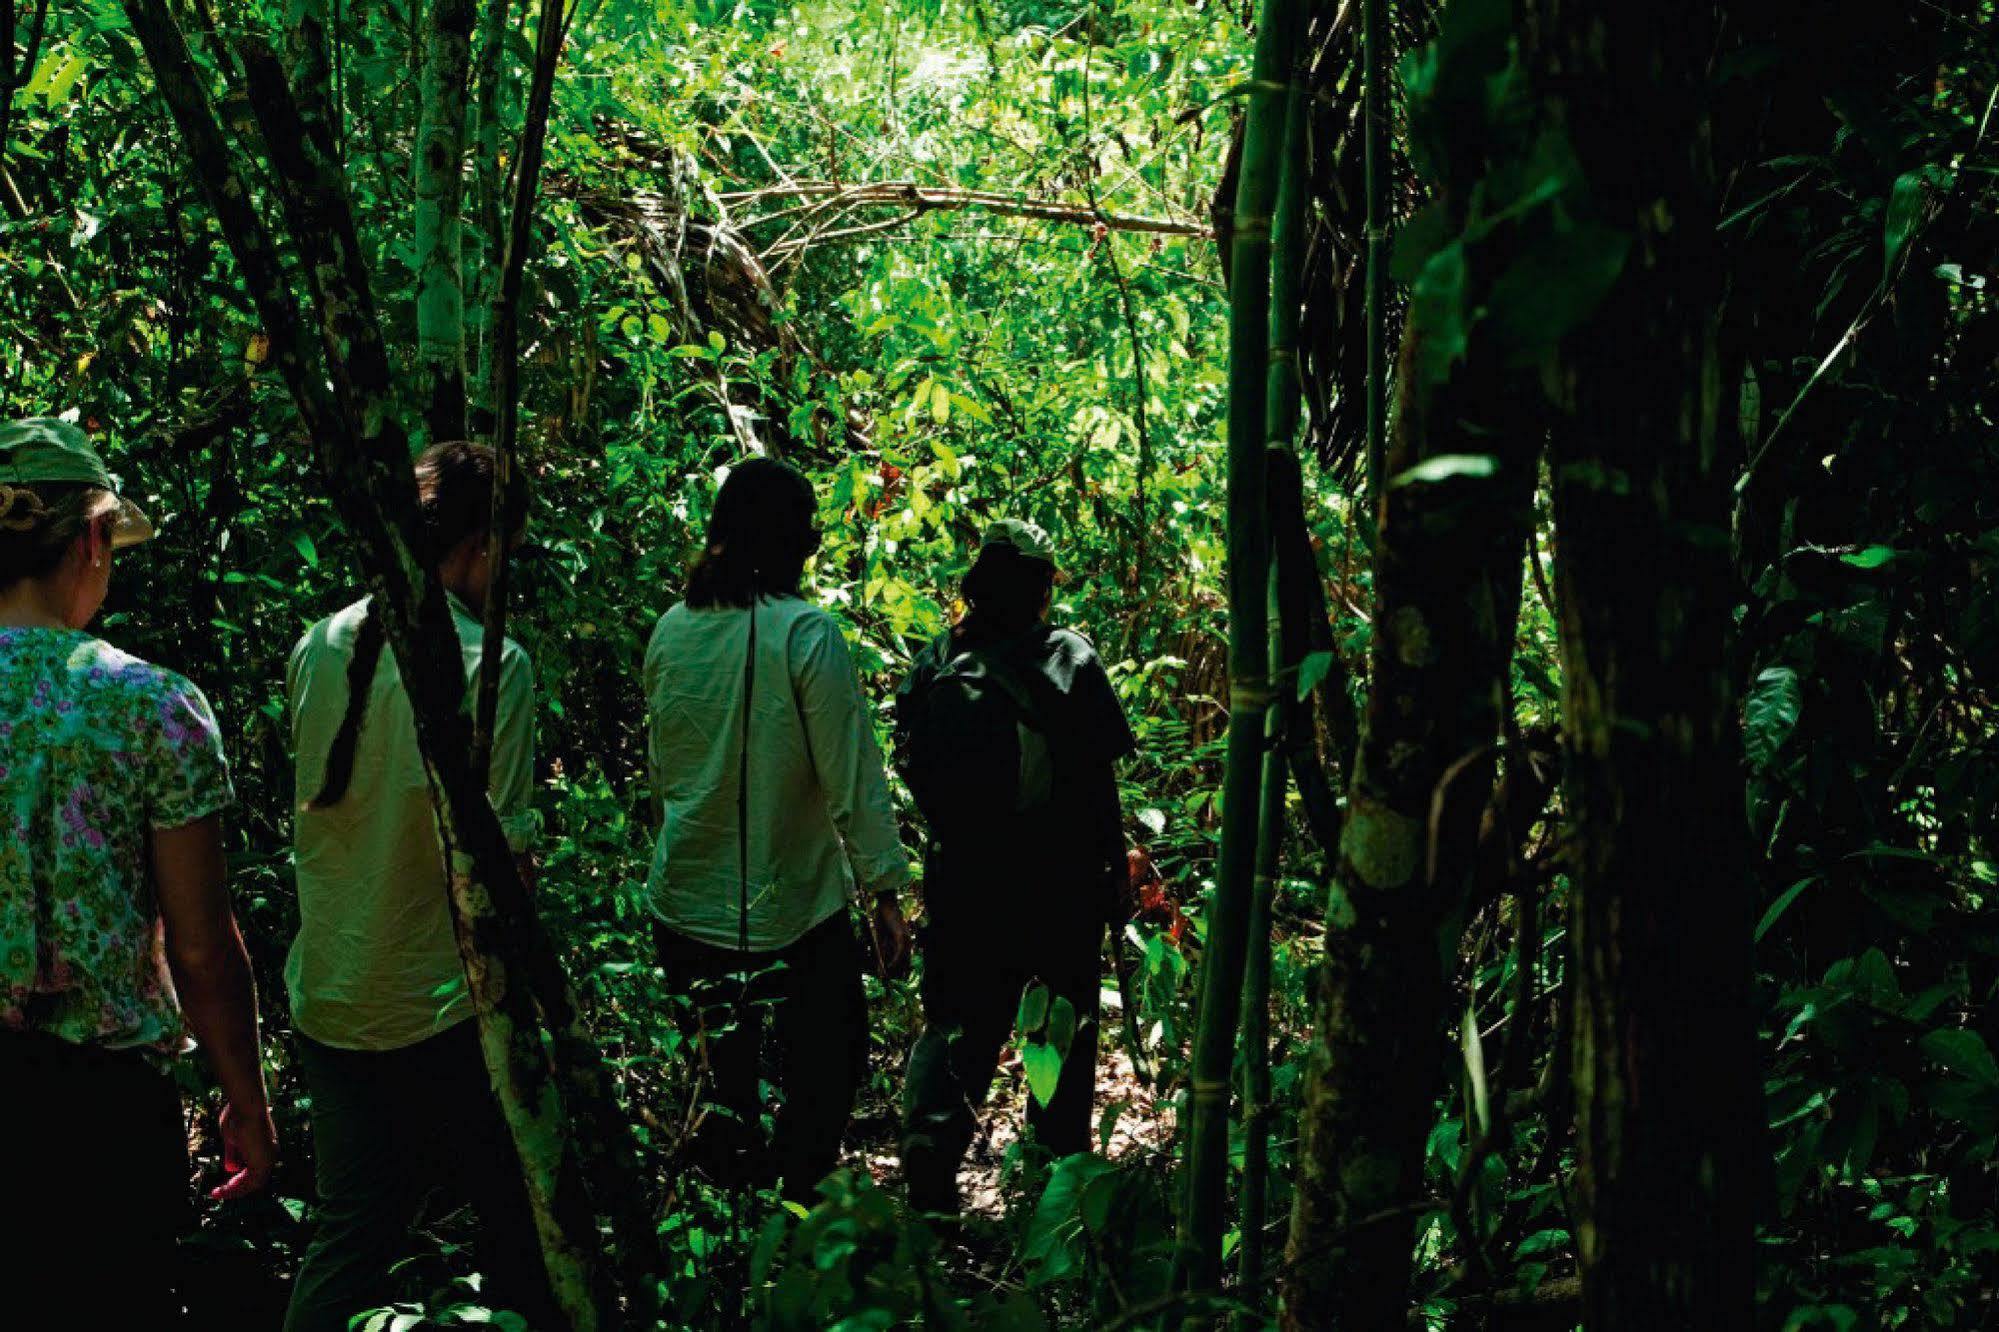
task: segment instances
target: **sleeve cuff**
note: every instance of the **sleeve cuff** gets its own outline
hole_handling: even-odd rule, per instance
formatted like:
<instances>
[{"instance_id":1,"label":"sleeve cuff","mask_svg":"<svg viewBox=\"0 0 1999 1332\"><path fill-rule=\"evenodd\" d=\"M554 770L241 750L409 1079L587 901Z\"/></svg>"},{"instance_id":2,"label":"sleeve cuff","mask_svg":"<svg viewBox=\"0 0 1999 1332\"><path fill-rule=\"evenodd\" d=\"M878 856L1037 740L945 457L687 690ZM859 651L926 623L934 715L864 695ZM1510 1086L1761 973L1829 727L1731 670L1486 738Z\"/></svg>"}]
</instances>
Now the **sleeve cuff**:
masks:
<instances>
[{"instance_id":1,"label":"sleeve cuff","mask_svg":"<svg viewBox=\"0 0 1999 1332\"><path fill-rule=\"evenodd\" d=\"M887 891L897 891L908 886L914 879L906 855L899 850L865 861L856 860L855 869L862 896L870 896Z\"/></svg>"}]
</instances>

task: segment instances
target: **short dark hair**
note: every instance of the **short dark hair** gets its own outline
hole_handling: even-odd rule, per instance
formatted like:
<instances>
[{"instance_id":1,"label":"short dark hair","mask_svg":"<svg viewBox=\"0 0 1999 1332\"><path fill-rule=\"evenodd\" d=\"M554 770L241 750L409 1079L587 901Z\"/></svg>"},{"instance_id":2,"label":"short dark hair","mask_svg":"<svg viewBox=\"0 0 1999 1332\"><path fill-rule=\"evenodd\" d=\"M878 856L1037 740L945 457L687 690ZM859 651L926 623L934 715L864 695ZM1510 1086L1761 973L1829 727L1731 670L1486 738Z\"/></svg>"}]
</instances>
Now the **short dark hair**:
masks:
<instances>
[{"instance_id":1,"label":"short dark hair","mask_svg":"<svg viewBox=\"0 0 1999 1332\"><path fill-rule=\"evenodd\" d=\"M705 548L688 574L686 603L697 610L723 606L747 608L758 598L799 596L805 563L818 547L817 499L810 481L795 468L770 458L752 458L734 467L722 485L707 525Z\"/></svg>"}]
</instances>

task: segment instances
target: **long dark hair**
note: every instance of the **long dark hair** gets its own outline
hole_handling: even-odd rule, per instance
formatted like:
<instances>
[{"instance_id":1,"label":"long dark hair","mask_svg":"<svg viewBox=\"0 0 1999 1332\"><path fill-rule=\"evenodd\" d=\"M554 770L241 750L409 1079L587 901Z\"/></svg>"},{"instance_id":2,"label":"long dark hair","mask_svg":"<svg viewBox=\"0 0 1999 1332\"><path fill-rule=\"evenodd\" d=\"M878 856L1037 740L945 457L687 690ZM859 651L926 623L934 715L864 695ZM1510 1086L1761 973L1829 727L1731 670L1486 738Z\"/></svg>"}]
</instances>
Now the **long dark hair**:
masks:
<instances>
[{"instance_id":1,"label":"long dark hair","mask_svg":"<svg viewBox=\"0 0 1999 1332\"><path fill-rule=\"evenodd\" d=\"M495 467L493 451L483 444L455 440L430 447L417 458L414 468L421 524L419 552L428 563L435 565L467 538L486 534L490 526L491 498ZM356 635L347 674L348 698L342 721L329 748L320 791L306 805L317 811L338 804L348 791L372 682L387 638L380 601L371 601Z\"/></svg>"},{"instance_id":2,"label":"long dark hair","mask_svg":"<svg viewBox=\"0 0 1999 1332\"><path fill-rule=\"evenodd\" d=\"M998 544L984 547L962 581L961 592L970 609L953 629L953 641L962 646L1007 639L1027 631L1039 623L1055 580L1055 566L1044 560L1026 557L1011 545Z\"/></svg>"},{"instance_id":3,"label":"long dark hair","mask_svg":"<svg viewBox=\"0 0 1999 1332\"><path fill-rule=\"evenodd\" d=\"M815 524L817 501L810 482L796 469L772 459L754 458L735 466L721 488L708 524L704 550L689 572L685 599L690 608L748 607L759 597L798 597L805 563L820 544Z\"/></svg>"}]
</instances>

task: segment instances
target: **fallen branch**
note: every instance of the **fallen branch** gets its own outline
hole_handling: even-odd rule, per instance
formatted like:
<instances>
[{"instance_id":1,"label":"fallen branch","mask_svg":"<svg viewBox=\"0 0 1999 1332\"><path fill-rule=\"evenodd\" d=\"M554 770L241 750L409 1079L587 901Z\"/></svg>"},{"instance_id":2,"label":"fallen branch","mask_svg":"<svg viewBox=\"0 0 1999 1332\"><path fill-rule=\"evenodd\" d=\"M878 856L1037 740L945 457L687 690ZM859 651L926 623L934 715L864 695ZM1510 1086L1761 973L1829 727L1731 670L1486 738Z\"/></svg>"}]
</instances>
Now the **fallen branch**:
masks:
<instances>
[{"instance_id":1,"label":"fallen branch","mask_svg":"<svg viewBox=\"0 0 1999 1332\"><path fill-rule=\"evenodd\" d=\"M901 207L910 210L910 220L926 212L979 208L1001 215L1027 217L1127 232L1212 239L1213 229L1200 222L1097 210L1089 204L977 189L925 186L913 181L887 181L848 185L835 182L799 181L718 195L722 202L733 207L769 199L792 198L810 201L746 220L740 225L750 227L831 205L847 208L863 206ZM809 246L815 238L809 236L779 241L766 253L766 258Z\"/></svg>"}]
</instances>

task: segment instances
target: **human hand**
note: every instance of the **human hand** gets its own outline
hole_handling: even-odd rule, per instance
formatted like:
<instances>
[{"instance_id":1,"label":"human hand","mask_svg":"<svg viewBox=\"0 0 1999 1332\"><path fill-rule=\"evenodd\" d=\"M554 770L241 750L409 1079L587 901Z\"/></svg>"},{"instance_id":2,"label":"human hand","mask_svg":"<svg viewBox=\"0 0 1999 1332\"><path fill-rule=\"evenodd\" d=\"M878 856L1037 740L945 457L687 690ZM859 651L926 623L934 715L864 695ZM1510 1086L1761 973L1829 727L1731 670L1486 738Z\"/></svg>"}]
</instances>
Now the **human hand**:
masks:
<instances>
[{"instance_id":1,"label":"human hand","mask_svg":"<svg viewBox=\"0 0 1999 1332\"><path fill-rule=\"evenodd\" d=\"M267 1107L253 1114L238 1114L234 1105L225 1105L219 1119L224 1151L224 1182L209 1192L210 1199L220 1202L243 1198L264 1190L278 1161L278 1144L274 1123Z\"/></svg>"},{"instance_id":2,"label":"human hand","mask_svg":"<svg viewBox=\"0 0 1999 1332\"><path fill-rule=\"evenodd\" d=\"M894 894L886 892L877 898L869 919L869 926L877 964L883 980L897 979L907 973L913 946L913 933Z\"/></svg>"}]
</instances>

